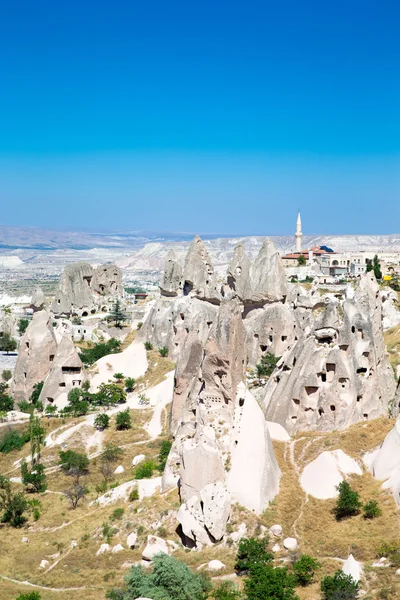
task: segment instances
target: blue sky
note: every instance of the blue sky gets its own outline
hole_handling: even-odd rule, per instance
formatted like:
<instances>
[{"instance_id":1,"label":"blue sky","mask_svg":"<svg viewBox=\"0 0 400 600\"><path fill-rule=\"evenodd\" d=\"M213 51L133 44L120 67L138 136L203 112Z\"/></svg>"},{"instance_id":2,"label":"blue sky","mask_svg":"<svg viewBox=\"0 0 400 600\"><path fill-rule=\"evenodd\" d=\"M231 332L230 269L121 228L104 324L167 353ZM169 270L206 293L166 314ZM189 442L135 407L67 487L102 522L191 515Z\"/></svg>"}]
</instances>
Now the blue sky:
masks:
<instances>
[{"instance_id":1,"label":"blue sky","mask_svg":"<svg viewBox=\"0 0 400 600\"><path fill-rule=\"evenodd\" d=\"M297 209L301 209L306 233L400 233L398 204L400 199L400 46L398 40L400 5L396 2L338 0L331 2L249 0L245 2L209 1L80 1L58 2L22 0L3 4L0 24L0 194L3 225L199 232L282 234L292 233Z\"/></svg>"}]
</instances>

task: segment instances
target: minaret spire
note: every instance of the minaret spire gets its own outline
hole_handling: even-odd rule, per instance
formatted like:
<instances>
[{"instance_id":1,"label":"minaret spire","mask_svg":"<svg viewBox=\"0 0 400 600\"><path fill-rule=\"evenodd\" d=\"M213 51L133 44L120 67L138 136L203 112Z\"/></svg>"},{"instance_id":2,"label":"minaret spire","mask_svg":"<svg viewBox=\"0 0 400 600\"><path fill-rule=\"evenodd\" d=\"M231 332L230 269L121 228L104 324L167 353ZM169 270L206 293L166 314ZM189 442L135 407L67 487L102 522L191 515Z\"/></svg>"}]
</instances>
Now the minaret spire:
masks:
<instances>
[{"instance_id":1,"label":"minaret spire","mask_svg":"<svg viewBox=\"0 0 400 600\"><path fill-rule=\"evenodd\" d=\"M302 248L302 226L301 221L300 210L298 213L296 225L296 231L295 235L296 241L296 252L301 252Z\"/></svg>"}]
</instances>

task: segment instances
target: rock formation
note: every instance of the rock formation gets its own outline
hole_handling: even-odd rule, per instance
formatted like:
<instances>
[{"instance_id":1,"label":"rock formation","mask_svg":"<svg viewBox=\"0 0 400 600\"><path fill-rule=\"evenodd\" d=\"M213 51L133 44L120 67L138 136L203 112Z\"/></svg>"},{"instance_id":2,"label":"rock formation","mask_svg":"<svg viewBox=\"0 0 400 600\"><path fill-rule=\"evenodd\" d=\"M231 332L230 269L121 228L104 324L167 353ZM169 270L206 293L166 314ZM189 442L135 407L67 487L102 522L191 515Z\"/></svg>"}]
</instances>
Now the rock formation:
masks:
<instances>
[{"instance_id":1,"label":"rock formation","mask_svg":"<svg viewBox=\"0 0 400 600\"><path fill-rule=\"evenodd\" d=\"M64 336L58 346L48 374L44 381L44 385L39 399L45 407L48 403L56 405L59 410L63 409L68 403L68 394L73 388L81 386L85 378L83 366L73 342L68 337Z\"/></svg>"},{"instance_id":2,"label":"rock formation","mask_svg":"<svg viewBox=\"0 0 400 600\"><path fill-rule=\"evenodd\" d=\"M65 268L60 281L60 286L52 306L52 311L56 314L61 314L68 315L73 314L85 316L98 310L107 309L108 303L112 299L123 295L122 277L120 269L114 265L103 265L94 270L88 263L72 263Z\"/></svg>"},{"instance_id":3,"label":"rock formation","mask_svg":"<svg viewBox=\"0 0 400 600\"><path fill-rule=\"evenodd\" d=\"M11 386L11 393L16 403L22 400L28 401L32 393L34 385L45 379L52 365L56 352L57 344L53 329L53 320L50 314L45 311L40 311L35 314L20 342L18 357Z\"/></svg>"},{"instance_id":4,"label":"rock formation","mask_svg":"<svg viewBox=\"0 0 400 600\"><path fill-rule=\"evenodd\" d=\"M372 419L387 413L388 405L395 393L393 373L386 356L382 331L382 309L378 286L373 275L369 272L361 280L354 297L345 299L342 303L330 301L315 312L310 322L312 328L309 334L301 337L283 356L267 385L263 402L267 420L276 421L285 427L290 434L298 431L342 429L360 420Z\"/></svg>"},{"instance_id":5,"label":"rock formation","mask_svg":"<svg viewBox=\"0 0 400 600\"><path fill-rule=\"evenodd\" d=\"M400 505L400 418L397 418L394 428L389 433L386 437L382 445L378 451L372 463L371 471L375 478L384 482L384 487L392 490L397 504Z\"/></svg>"},{"instance_id":6,"label":"rock formation","mask_svg":"<svg viewBox=\"0 0 400 600\"><path fill-rule=\"evenodd\" d=\"M172 423L176 430L175 441L169 458L163 483L164 488L171 484L175 477L179 477L179 485L182 504L177 516L181 527L182 538L187 545L211 544L222 539L230 513L231 501L238 501L249 509L261 512L278 491L279 470L274 456L270 438L262 412L253 397L246 390L244 384L246 373L246 344L240 304L238 300L225 300L220 305L217 318L211 327L207 340L203 343L195 339L194 333L177 365L177 380L181 385L183 395L177 392L176 385L172 409ZM248 455L256 457L253 468L249 470Z\"/></svg>"},{"instance_id":7,"label":"rock formation","mask_svg":"<svg viewBox=\"0 0 400 600\"><path fill-rule=\"evenodd\" d=\"M43 291L39 286L32 295L30 307L35 311L43 310L45 306L45 303L46 299Z\"/></svg>"}]
</instances>

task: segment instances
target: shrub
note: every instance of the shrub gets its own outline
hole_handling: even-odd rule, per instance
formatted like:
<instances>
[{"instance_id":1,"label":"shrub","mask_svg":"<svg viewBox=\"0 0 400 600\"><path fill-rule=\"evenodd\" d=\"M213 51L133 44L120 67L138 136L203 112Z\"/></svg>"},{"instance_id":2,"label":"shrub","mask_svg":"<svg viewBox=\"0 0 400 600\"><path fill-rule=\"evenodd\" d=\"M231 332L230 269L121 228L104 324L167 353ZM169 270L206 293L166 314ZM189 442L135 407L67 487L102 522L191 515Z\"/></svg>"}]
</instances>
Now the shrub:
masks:
<instances>
[{"instance_id":1,"label":"shrub","mask_svg":"<svg viewBox=\"0 0 400 600\"><path fill-rule=\"evenodd\" d=\"M144 345L146 350L149 351L153 349L153 346L151 342L147 341L146 341Z\"/></svg>"},{"instance_id":2,"label":"shrub","mask_svg":"<svg viewBox=\"0 0 400 600\"><path fill-rule=\"evenodd\" d=\"M82 325L82 319L80 317L76 316L72 319L72 323L75 325Z\"/></svg>"},{"instance_id":3,"label":"shrub","mask_svg":"<svg viewBox=\"0 0 400 600\"><path fill-rule=\"evenodd\" d=\"M272 353L268 352L262 356L260 363L256 365L256 369L258 377L270 377L275 368L276 365L281 358L274 356Z\"/></svg>"},{"instance_id":4,"label":"shrub","mask_svg":"<svg viewBox=\"0 0 400 600\"><path fill-rule=\"evenodd\" d=\"M0 453L6 454L14 450L20 450L26 443L30 441L30 431L26 430L20 432L14 429L9 428L0 438Z\"/></svg>"},{"instance_id":5,"label":"shrub","mask_svg":"<svg viewBox=\"0 0 400 600\"><path fill-rule=\"evenodd\" d=\"M103 461L114 463L116 462L123 456L124 452L122 448L112 442L106 444L106 445L100 457L100 460Z\"/></svg>"},{"instance_id":6,"label":"shrub","mask_svg":"<svg viewBox=\"0 0 400 600\"><path fill-rule=\"evenodd\" d=\"M21 466L21 472L22 482L27 490L25 491L40 493L44 492L47 488L46 477L44 470L44 464L39 463L29 468L25 460L23 460Z\"/></svg>"},{"instance_id":7,"label":"shrub","mask_svg":"<svg viewBox=\"0 0 400 600\"><path fill-rule=\"evenodd\" d=\"M159 461L158 470L161 472L163 472L165 468L166 462L168 458L172 443L170 440L163 440L161 444L159 455L158 457Z\"/></svg>"},{"instance_id":8,"label":"shrub","mask_svg":"<svg viewBox=\"0 0 400 600\"><path fill-rule=\"evenodd\" d=\"M156 463L152 460L147 461L143 462L137 467L135 474L135 478L138 479L143 479L150 478L153 474L154 471L157 467Z\"/></svg>"},{"instance_id":9,"label":"shrub","mask_svg":"<svg viewBox=\"0 0 400 600\"><path fill-rule=\"evenodd\" d=\"M13 410L13 406L14 404L13 399L9 396L5 394L3 395L4 394L0 395L0 411L4 412L8 412L12 410Z\"/></svg>"},{"instance_id":10,"label":"shrub","mask_svg":"<svg viewBox=\"0 0 400 600\"><path fill-rule=\"evenodd\" d=\"M126 394L123 388L116 383L101 383L96 394L92 395L92 397L94 404L102 406L106 405L107 406L120 404L126 402Z\"/></svg>"},{"instance_id":11,"label":"shrub","mask_svg":"<svg viewBox=\"0 0 400 600\"><path fill-rule=\"evenodd\" d=\"M121 520L124 514L124 509L122 508L118 508L114 510L110 517L110 521Z\"/></svg>"},{"instance_id":12,"label":"shrub","mask_svg":"<svg viewBox=\"0 0 400 600\"><path fill-rule=\"evenodd\" d=\"M321 583L321 589L323 600L355 600L357 597L359 589L359 584L349 575L344 574L343 572L339 570L332 576L325 576Z\"/></svg>"},{"instance_id":13,"label":"shrub","mask_svg":"<svg viewBox=\"0 0 400 600\"><path fill-rule=\"evenodd\" d=\"M18 322L18 331L20 335L23 335L25 332L29 324L29 320L24 318L20 318Z\"/></svg>"},{"instance_id":14,"label":"shrub","mask_svg":"<svg viewBox=\"0 0 400 600\"><path fill-rule=\"evenodd\" d=\"M83 349L80 354L80 358L85 365L89 366L104 356L111 354L117 353L121 351L121 342L114 338L112 338L106 342L100 342L96 344L91 348Z\"/></svg>"},{"instance_id":15,"label":"shrub","mask_svg":"<svg viewBox=\"0 0 400 600\"><path fill-rule=\"evenodd\" d=\"M138 322L137 325L137 330L140 330L143 325L143 322Z\"/></svg>"},{"instance_id":16,"label":"shrub","mask_svg":"<svg viewBox=\"0 0 400 600\"><path fill-rule=\"evenodd\" d=\"M159 348L159 353L161 357L167 357L168 355L168 347L164 346Z\"/></svg>"},{"instance_id":17,"label":"shrub","mask_svg":"<svg viewBox=\"0 0 400 600\"><path fill-rule=\"evenodd\" d=\"M133 391L136 383L135 379L131 377L127 377L125 380L125 391L129 393Z\"/></svg>"},{"instance_id":18,"label":"shrub","mask_svg":"<svg viewBox=\"0 0 400 600\"><path fill-rule=\"evenodd\" d=\"M119 412L116 416L116 429L119 430L126 430L131 428L131 419L129 409L127 409L124 411Z\"/></svg>"},{"instance_id":19,"label":"shrub","mask_svg":"<svg viewBox=\"0 0 400 600\"><path fill-rule=\"evenodd\" d=\"M267 565L271 563L273 559L273 555L268 552L267 548L269 540L268 538L259 539L251 538L244 538L240 540L236 559L235 570L240 574L247 573L253 565Z\"/></svg>"},{"instance_id":20,"label":"shrub","mask_svg":"<svg viewBox=\"0 0 400 600\"><path fill-rule=\"evenodd\" d=\"M373 500L369 500L363 507L364 515L363 515L365 519L372 519L381 516L382 512L377 502Z\"/></svg>"},{"instance_id":21,"label":"shrub","mask_svg":"<svg viewBox=\"0 0 400 600\"><path fill-rule=\"evenodd\" d=\"M8 354L13 351L17 349L17 343L15 339L11 337L8 333L4 333L2 337L0 339L0 351L4 351Z\"/></svg>"},{"instance_id":22,"label":"shrub","mask_svg":"<svg viewBox=\"0 0 400 600\"><path fill-rule=\"evenodd\" d=\"M57 411L57 406L50 404L48 404L45 409L45 414L50 417L55 415Z\"/></svg>"},{"instance_id":23,"label":"shrub","mask_svg":"<svg viewBox=\"0 0 400 600\"><path fill-rule=\"evenodd\" d=\"M9 369L4 369L2 372L2 377L3 381L7 382L8 381L12 379L12 371Z\"/></svg>"},{"instance_id":24,"label":"shrub","mask_svg":"<svg viewBox=\"0 0 400 600\"><path fill-rule=\"evenodd\" d=\"M88 492L87 488L83 486L76 482L73 487L63 491L71 503L72 509L76 509L77 506L80 500L85 498L85 497Z\"/></svg>"},{"instance_id":25,"label":"shrub","mask_svg":"<svg viewBox=\"0 0 400 600\"><path fill-rule=\"evenodd\" d=\"M132 502L136 500L139 500L139 492L137 488L135 487L130 493L129 498L129 502Z\"/></svg>"},{"instance_id":26,"label":"shrub","mask_svg":"<svg viewBox=\"0 0 400 600\"><path fill-rule=\"evenodd\" d=\"M41 597L39 593L37 592L30 592L26 594L21 594L15 599L18 600L41 600Z\"/></svg>"},{"instance_id":27,"label":"shrub","mask_svg":"<svg viewBox=\"0 0 400 600\"><path fill-rule=\"evenodd\" d=\"M299 600L294 590L296 582L295 576L288 572L287 568L274 567L269 564L252 564L250 568L249 576L244 583L244 587L246 600Z\"/></svg>"},{"instance_id":28,"label":"shrub","mask_svg":"<svg viewBox=\"0 0 400 600\"><path fill-rule=\"evenodd\" d=\"M125 579L125 590L112 590L106 595L109 598L125 600L129 600L134 598L143 597L166 600L204 600L211 586L206 578L202 575L191 571L187 565L173 557L165 554L158 554L153 559L153 568L151 572L145 570L140 566L133 566Z\"/></svg>"},{"instance_id":29,"label":"shrub","mask_svg":"<svg viewBox=\"0 0 400 600\"><path fill-rule=\"evenodd\" d=\"M117 372L119 373L115 373L113 376L117 381L121 381L125 378L124 377L123 373Z\"/></svg>"},{"instance_id":30,"label":"shrub","mask_svg":"<svg viewBox=\"0 0 400 600\"><path fill-rule=\"evenodd\" d=\"M218 587L213 590L211 594L211 598L215 600L241 600L242 596L233 582L229 581L223 581Z\"/></svg>"},{"instance_id":31,"label":"shrub","mask_svg":"<svg viewBox=\"0 0 400 600\"><path fill-rule=\"evenodd\" d=\"M309 585L312 581L316 570L320 568L320 564L317 560L313 558L308 555L304 554L297 560L293 566L293 569L297 584L304 586Z\"/></svg>"},{"instance_id":32,"label":"shrub","mask_svg":"<svg viewBox=\"0 0 400 600\"><path fill-rule=\"evenodd\" d=\"M27 520L24 514L29 507L24 495L20 492L13 494L10 481L7 477L0 475L0 508L3 512L1 519L1 522L8 523L13 527L22 527Z\"/></svg>"},{"instance_id":33,"label":"shrub","mask_svg":"<svg viewBox=\"0 0 400 600\"><path fill-rule=\"evenodd\" d=\"M95 427L100 430L103 430L109 427L110 417L106 413L102 413L97 415L94 422Z\"/></svg>"},{"instance_id":34,"label":"shrub","mask_svg":"<svg viewBox=\"0 0 400 600\"><path fill-rule=\"evenodd\" d=\"M344 518L353 516L358 515L362 506L358 492L352 489L347 481L342 481L336 488L339 492L339 494L334 511L337 520L340 520Z\"/></svg>"}]
</instances>

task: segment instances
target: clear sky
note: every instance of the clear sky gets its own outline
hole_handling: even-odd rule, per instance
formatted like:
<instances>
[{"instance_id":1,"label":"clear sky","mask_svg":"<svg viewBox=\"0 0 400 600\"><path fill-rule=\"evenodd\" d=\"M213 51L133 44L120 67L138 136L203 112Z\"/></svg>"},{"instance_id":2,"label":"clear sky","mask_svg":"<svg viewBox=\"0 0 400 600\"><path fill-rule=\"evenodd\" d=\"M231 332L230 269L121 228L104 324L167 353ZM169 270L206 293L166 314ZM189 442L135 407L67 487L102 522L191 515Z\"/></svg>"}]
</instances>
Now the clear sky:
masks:
<instances>
[{"instance_id":1,"label":"clear sky","mask_svg":"<svg viewBox=\"0 0 400 600\"><path fill-rule=\"evenodd\" d=\"M396 0L276 0L200 0L153 0L75 1L22 0L2 3L0 19L0 223L8 225L166 231L279 234L293 234L297 208L301 208L304 233L400 233L400 3Z\"/></svg>"}]
</instances>

